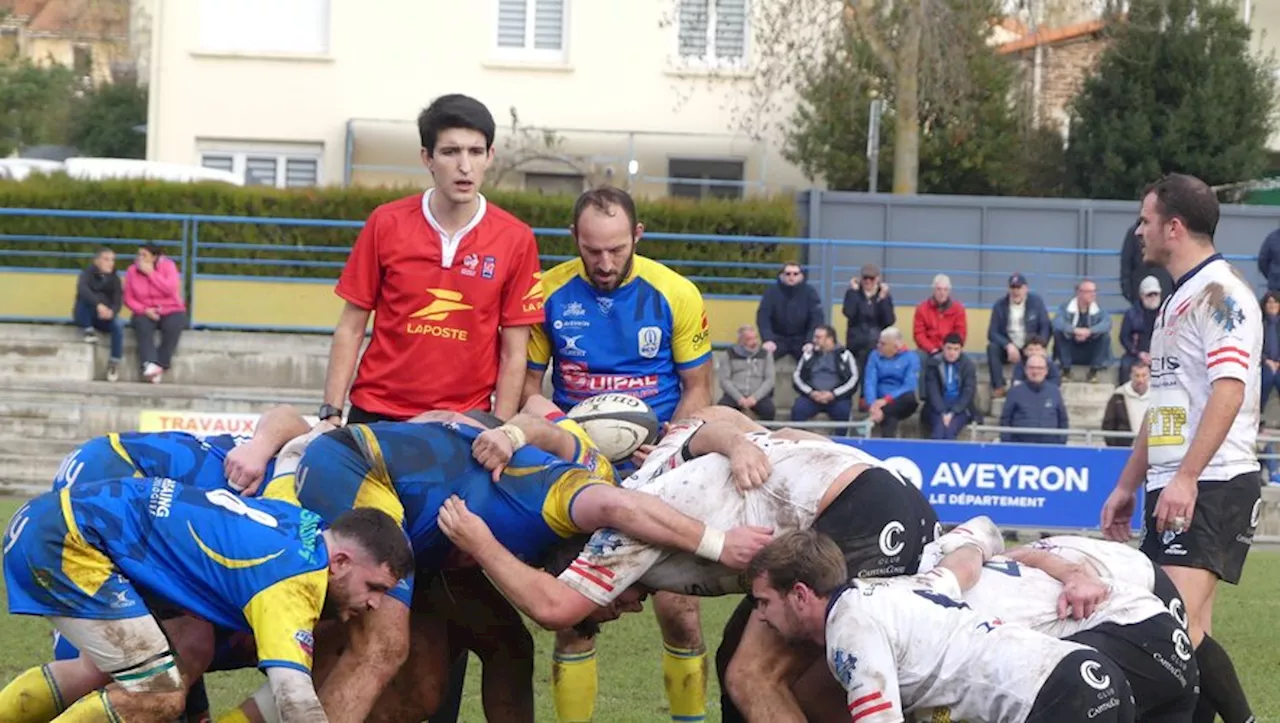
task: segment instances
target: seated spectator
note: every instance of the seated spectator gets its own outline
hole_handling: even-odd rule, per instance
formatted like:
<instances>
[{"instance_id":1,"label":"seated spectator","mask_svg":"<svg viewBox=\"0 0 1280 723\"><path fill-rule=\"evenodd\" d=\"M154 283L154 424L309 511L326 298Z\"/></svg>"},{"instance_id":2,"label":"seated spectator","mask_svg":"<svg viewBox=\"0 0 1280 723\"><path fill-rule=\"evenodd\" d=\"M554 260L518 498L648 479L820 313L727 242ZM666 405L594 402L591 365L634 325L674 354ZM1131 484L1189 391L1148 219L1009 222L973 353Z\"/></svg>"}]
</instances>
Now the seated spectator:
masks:
<instances>
[{"instance_id":1,"label":"seated spectator","mask_svg":"<svg viewBox=\"0 0 1280 723\"><path fill-rule=\"evenodd\" d=\"M1139 291L1140 297L1126 313L1122 321L1120 339L1124 352L1120 363L1119 380L1121 385L1129 379L1130 369L1134 363L1140 361L1150 367L1150 349L1152 332L1161 301L1161 288L1159 280L1152 276L1148 276L1141 282Z\"/></svg>"},{"instance_id":2,"label":"seated spectator","mask_svg":"<svg viewBox=\"0 0 1280 723\"><path fill-rule=\"evenodd\" d=\"M1044 356L1037 354L1027 358L1025 365L1027 380L1009 390L1005 400L1000 422L1000 427L1010 427L1044 429L1064 429L1068 427L1068 414L1059 389L1057 385L1046 381L1048 362ZM1008 442L1050 444L1066 444L1066 436L1028 433L1001 432L1001 441Z\"/></svg>"},{"instance_id":3,"label":"seated spectator","mask_svg":"<svg viewBox=\"0 0 1280 723\"><path fill-rule=\"evenodd\" d=\"M187 323L186 307L181 294L181 277L175 263L154 244L145 244L139 248L135 261L127 271L124 288L124 302L132 312L132 322L136 335L143 376L153 383L159 383L165 371L169 368L181 334ZM158 349L155 340L157 330L161 336Z\"/></svg>"},{"instance_id":4,"label":"seated spectator","mask_svg":"<svg viewBox=\"0 0 1280 723\"><path fill-rule=\"evenodd\" d=\"M847 320L846 346L855 355L860 378L864 378L866 361L870 353L877 345L881 330L895 324L896 315L888 285L880 281L880 270L875 264L866 264L861 268L860 276L850 280L850 288L846 290L843 302L843 313Z\"/></svg>"},{"instance_id":5,"label":"seated spectator","mask_svg":"<svg viewBox=\"0 0 1280 723\"><path fill-rule=\"evenodd\" d=\"M82 330L85 342L96 343L97 337L95 330L110 333L110 355L106 371L106 381L113 382L118 381L118 366L123 354L123 330L124 322L120 315L123 298L122 284L115 271L115 255L113 250L107 247L99 247L93 260L79 275L73 312L74 323Z\"/></svg>"},{"instance_id":6,"label":"seated spectator","mask_svg":"<svg viewBox=\"0 0 1280 723\"><path fill-rule=\"evenodd\" d=\"M869 355L864 383L863 404L867 406L871 420L876 424L882 437L896 437L899 422L913 415L919 408L917 393L920 371L920 357L907 349L900 331L895 327L889 327L881 331L878 348Z\"/></svg>"},{"instance_id":7,"label":"seated spectator","mask_svg":"<svg viewBox=\"0 0 1280 723\"><path fill-rule=\"evenodd\" d=\"M1055 335L1055 349L1062 366L1064 375L1069 375L1073 365L1088 365L1090 369L1087 381L1096 381L1098 375L1111 360L1110 335L1112 324L1110 315L1104 312L1096 302L1096 283L1086 279L1077 283L1075 296L1061 305L1053 323Z\"/></svg>"},{"instance_id":8,"label":"seated spectator","mask_svg":"<svg viewBox=\"0 0 1280 723\"><path fill-rule=\"evenodd\" d=\"M826 413L832 421L848 421L851 417L853 392L858 380L856 363L851 352L837 344L836 332L833 327L823 324L814 331L812 346L803 354L793 374L793 384L798 394L791 411L791 420L796 421L807 421L819 413ZM848 432L847 428L837 428L835 434L844 436Z\"/></svg>"},{"instance_id":9,"label":"seated spectator","mask_svg":"<svg viewBox=\"0 0 1280 723\"><path fill-rule=\"evenodd\" d=\"M958 334L952 333L945 338L942 354L930 363L926 370L924 420L933 440L955 440L962 429L978 417L976 405L976 368L973 362L963 354L963 343Z\"/></svg>"},{"instance_id":10,"label":"seated spectator","mask_svg":"<svg viewBox=\"0 0 1280 723\"><path fill-rule=\"evenodd\" d=\"M772 353L763 348L757 330L752 325L744 325L738 329L738 341L726 351L724 361L717 370L720 384L724 394L718 404L725 406L732 406L747 414L763 420L773 420L776 414L773 398L775 378L775 365Z\"/></svg>"},{"instance_id":11,"label":"seated spectator","mask_svg":"<svg viewBox=\"0 0 1280 723\"><path fill-rule=\"evenodd\" d=\"M932 295L917 306L915 310L913 323L915 344L923 354L934 355L941 351L944 338L951 333L956 333L964 340L967 334L967 324L965 308L960 302L951 298L951 281L944 273L934 277Z\"/></svg>"},{"instance_id":12,"label":"seated spectator","mask_svg":"<svg viewBox=\"0 0 1280 723\"><path fill-rule=\"evenodd\" d=\"M1264 416L1266 404L1273 389L1280 386L1280 292L1268 291L1263 297L1263 330L1262 363L1261 367L1262 383L1260 407L1260 416Z\"/></svg>"},{"instance_id":13,"label":"seated spectator","mask_svg":"<svg viewBox=\"0 0 1280 723\"><path fill-rule=\"evenodd\" d=\"M1132 363L1130 380L1115 389L1107 404L1104 414L1102 425L1103 431L1130 432L1136 435L1144 423L1149 401L1150 366L1142 360L1137 360ZM1120 447L1131 447L1134 437L1108 437L1104 439L1107 446Z\"/></svg>"},{"instance_id":14,"label":"seated spectator","mask_svg":"<svg viewBox=\"0 0 1280 723\"><path fill-rule=\"evenodd\" d=\"M796 263L786 263L779 274L777 283L766 290L762 297L757 313L757 325L766 349L779 359L789 355L799 360L813 336L815 329L824 322L825 317L817 290L807 283L800 265Z\"/></svg>"},{"instance_id":15,"label":"seated spectator","mask_svg":"<svg viewBox=\"0 0 1280 723\"><path fill-rule=\"evenodd\" d=\"M1049 357L1048 346L1044 338L1032 337L1027 341L1022 354L1023 360L1014 366L1012 377L1014 386L1026 380L1025 369L1025 360L1031 356L1039 354L1045 358L1048 366L1046 381L1055 384L1061 384L1061 372L1057 363Z\"/></svg>"},{"instance_id":16,"label":"seated spectator","mask_svg":"<svg viewBox=\"0 0 1280 723\"><path fill-rule=\"evenodd\" d=\"M1030 292L1025 276L1015 272L1008 279L1008 293L993 306L988 328L988 338L987 353L993 398L1001 398L1006 394L1003 361L1018 365L1022 362L1027 341L1034 338L1049 339L1052 332L1050 316L1044 303L1040 296Z\"/></svg>"}]
</instances>

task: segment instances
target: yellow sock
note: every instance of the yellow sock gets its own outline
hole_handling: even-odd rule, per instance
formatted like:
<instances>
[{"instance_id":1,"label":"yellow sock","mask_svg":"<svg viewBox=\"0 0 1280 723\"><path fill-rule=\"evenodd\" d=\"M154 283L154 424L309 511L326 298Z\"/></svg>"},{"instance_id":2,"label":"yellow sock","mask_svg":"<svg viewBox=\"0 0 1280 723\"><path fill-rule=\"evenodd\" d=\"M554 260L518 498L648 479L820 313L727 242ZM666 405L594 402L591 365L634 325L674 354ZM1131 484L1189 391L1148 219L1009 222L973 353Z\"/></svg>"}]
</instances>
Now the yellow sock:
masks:
<instances>
[{"instance_id":1,"label":"yellow sock","mask_svg":"<svg viewBox=\"0 0 1280 723\"><path fill-rule=\"evenodd\" d=\"M592 720L597 694L597 672L596 653L594 649L584 653L554 654L553 659L552 682L554 703L558 718L563 723L586 723Z\"/></svg>"},{"instance_id":2,"label":"yellow sock","mask_svg":"<svg viewBox=\"0 0 1280 723\"><path fill-rule=\"evenodd\" d=\"M28 669L0 691L0 720L15 723L49 723L66 707L53 677L49 674L47 665Z\"/></svg>"},{"instance_id":3,"label":"yellow sock","mask_svg":"<svg viewBox=\"0 0 1280 723\"><path fill-rule=\"evenodd\" d=\"M81 699L52 721L52 723L123 723L123 719L118 715L110 703L104 689L90 694Z\"/></svg>"},{"instance_id":4,"label":"yellow sock","mask_svg":"<svg viewBox=\"0 0 1280 723\"><path fill-rule=\"evenodd\" d=\"M704 721L706 716L706 656L705 649L687 649L677 648L664 644L663 661L663 673L672 721Z\"/></svg>"},{"instance_id":5,"label":"yellow sock","mask_svg":"<svg viewBox=\"0 0 1280 723\"><path fill-rule=\"evenodd\" d=\"M217 719L216 723L251 723L250 719L245 714L240 708L238 708L226 714L225 714Z\"/></svg>"}]
</instances>

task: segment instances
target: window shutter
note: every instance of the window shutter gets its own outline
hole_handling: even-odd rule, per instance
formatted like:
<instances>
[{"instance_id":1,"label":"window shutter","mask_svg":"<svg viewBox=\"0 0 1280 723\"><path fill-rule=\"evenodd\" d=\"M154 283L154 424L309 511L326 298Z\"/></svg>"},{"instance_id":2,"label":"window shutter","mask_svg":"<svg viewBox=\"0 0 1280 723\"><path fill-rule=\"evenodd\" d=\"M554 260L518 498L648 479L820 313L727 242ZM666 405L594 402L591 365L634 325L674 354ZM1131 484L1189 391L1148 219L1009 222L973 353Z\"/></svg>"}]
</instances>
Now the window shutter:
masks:
<instances>
[{"instance_id":1,"label":"window shutter","mask_svg":"<svg viewBox=\"0 0 1280 723\"><path fill-rule=\"evenodd\" d=\"M201 164L204 167L217 170L231 172L234 170L234 157L230 155L210 154L202 155Z\"/></svg>"},{"instance_id":2,"label":"window shutter","mask_svg":"<svg viewBox=\"0 0 1280 723\"><path fill-rule=\"evenodd\" d=\"M741 60L745 54L747 19L747 0L716 0L715 23L715 58L727 60Z\"/></svg>"},{"instance_id":3,"label":"window shutter","mask_svg":"<svg viewBox=\"0 0 1280 723\"><path fill-rule=\"evenodd\" d=\"M285 165L285 187L289 188L304 187L311 187L317 185L318 177L318 163L317 159L299 158L287 158Z\"/></svg>"},{"instance_id":4,"label":"window shutter","mask_svg":"<svg viewBox=\"0 0 1280 723\"><path fill-rule=\"evenodd\" d=\"M706 58L708 48L709 6L710 0L680 0L678 26L678 40L680 57Z\"/></svg>"},{"instance_id":5,"label":"window shutter","mask_svg":"<svg viewBox=\"0 0 1280 723\"><path fill-rule=\"evenodd\" d=\"M245 163L245 184L252 186L276 186L277 159L273 157L248 156Z\"/></svg>"},{"instance_id":6,"label":"window shutter","mask_svg":"<svg viewBox=\"0 0 1280 723\"><path fill-rule=\"evenodd\" d=\"M527 23L527 5L526 0L499 0L498 9L498 47L505 48L524 48Z\"/></svg>"},{"instance_id":7,"label":"window shutter","mask_svg":"<svg viewBox=\"0 0 1280 723\"><path fill-rule=\"evenodd\" d=\"M564 0L536 0L535 7L534 30L534 48L540 50L563 50L564 16Z\"/></svg>"}]
</instances>

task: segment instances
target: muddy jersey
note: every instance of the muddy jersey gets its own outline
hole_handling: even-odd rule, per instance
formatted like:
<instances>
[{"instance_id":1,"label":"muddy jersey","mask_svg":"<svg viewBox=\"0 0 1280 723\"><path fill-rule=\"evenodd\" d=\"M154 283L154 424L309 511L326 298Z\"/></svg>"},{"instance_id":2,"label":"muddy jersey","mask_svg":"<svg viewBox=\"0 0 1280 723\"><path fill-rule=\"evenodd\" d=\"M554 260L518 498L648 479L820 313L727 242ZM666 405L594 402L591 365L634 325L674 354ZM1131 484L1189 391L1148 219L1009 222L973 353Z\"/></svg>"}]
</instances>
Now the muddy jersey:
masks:
<instances>
[{"instance_id":1,"label":"muddy jersey","mask_svg":"<svg viewBox=\"0 0 1280 723\"><path fill-rule=\"evenodd\" d=\"M1173 478L1197 433L1213 383L1220 379L1236 379L1245 383L1244 401L1225 439L1199 477L1203 481L1227 481L1239 475L1260 470L1255 449L1259 420L1262 342L1261 310L1251 288L1221 255L1215 254L1179 279L1172 294L1161 305L1154 323L1151 346L1150 404L1148 410L1148 465L1146 484L1148 491L1161 489Z\"/></svg>"},{"instance_id":2,"label":"muddy jersey","mask_svg":"<svg viewBox=\"0 0 1280 723\"><path fill-rule=\"evenodd\" d=\"M1155 579L1153 563L1139 550L1123 543L1095 539L1079 536L1062 535L1045 538L1031 543L1030 547L1058 555L1071 562L1089 564L1103 581L1108 583L1117 582L1127 583L1148 591L1154 590Z\"/></svg>"},{"instance_id":3,"label":"muddy jersey","mask_svg":"<svg viewBox=\"0 0 1280 723\"><path fill-rule=\"evenodd\" d=\"M773 473L764 485L751 491L739 491L731 476L729 459L716 453L685 460L685 444L698 426L690 424L671 431L636 473L623 485L656 496L679 511L721 530L743 525L769 526L777 533L813 526L822 497L843 473L857 464L884 467L881 461L852 446L816 440L781 440L767 433L751 434L747 437L767 454ZM606 605L634 583L641 582L654 588L707 596L747 592L748 586L740 573L693 555L653 546L606 527L595 532L574 562L560 576L560 580L599 605Z\"/></svg>"},{"instance_id":4,"label":"muddy jersey","mask_svg":"<svg viewBox=\"0 0 1280 723\"><path fill-rule=\"evenodd\" d=\"M959 601L960 588L952 572L937 568L926 575L858 580L832 596L827 610L826 652L829 669L846 691L850 718L861 723L897 723L904 720L929 720L931 711L949 710L950 720L991 721L1025 721L1045 681L1067 655L1087 647L1056 639L1017 625L1008 625Z\"/></svg>"}]
</instances>

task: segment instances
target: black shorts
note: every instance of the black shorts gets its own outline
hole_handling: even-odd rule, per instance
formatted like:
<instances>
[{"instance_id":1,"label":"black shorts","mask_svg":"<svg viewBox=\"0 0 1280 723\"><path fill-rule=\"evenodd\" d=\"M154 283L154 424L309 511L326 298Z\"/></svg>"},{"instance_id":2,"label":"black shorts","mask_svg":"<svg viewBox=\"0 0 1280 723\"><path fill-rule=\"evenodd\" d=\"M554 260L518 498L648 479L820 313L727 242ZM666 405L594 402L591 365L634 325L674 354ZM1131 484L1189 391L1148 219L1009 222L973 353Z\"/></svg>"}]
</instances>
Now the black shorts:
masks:
<instances>
[{"instance_id":1,"label":"black shorts","mask_svg":"<svg viewBox=\"0 0 1280 723\"><path fill-rule=\"evenodd\" d=\"M1161 614L1140 622L1127 625L1106 623L1071 636L1068 640L1092 647L1116 663L1128 680L1134 698L1137 718L1144 721L1163 722L1190 721L1198 699L1199 674L1190 637L1182 625L1169 614Z\"/></svg>"},{"instance_id":2,"label":"black shorts","mask_svg":"<svg viewBox=\"0 0 1280 723\"><path fill-rule=\"evenodd\" d=\"M1154 514L1160 491L1148 494L1145 501L1144 528L1141 549L1155 564L1208 570L1224 581L1234 584L1239 582L1247 554L1251 546L1260 513L1262 480L1259 472L1249 472L1226 481L1200 481L1190 528L1179 535L1168 529L1163 533L1157 532Z\"/></svg>"},{"instance_id":3,"label":"black shorts","mask_svg":"<svg viewBox=\"0 0 1280 723\"><path fill-rule=\"evenodd\" d=\"M1158 565L1153 565L1154 571L1154 583L1153 592L1162 602L1170 613L1182 628L1189 631L1188 618L1186 606L1176 586L1166 572Z\"/></svg>"},{"instance_id":4,"label":"black shorts","mask_svg":"<svg viewBox=\"0 0 1280 723\"><path fill-rule=\"evenodd\" d=\"M1058 664L1042 686L1024 723L1064 723L1071 722L1112 723L1128 723L1136 719L1133 698L1128 682L1117 664L1101 653L1091 650L1079 650L1071 653Z\"/></svg>"},{"instance_id":5,"label":"black shorts","mask_svg":"<svg viewBox=\"0 0 1280 723\"><path fill-rule=\"evenodd\" d=\"M916 573L924 547L939 536L941 531L936 514L920 490L883 468L869 468L856 477L814 521L813 528L831 537L843 551L851 578L896 576Z\"/></svg>"}]
</instances>

